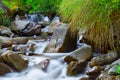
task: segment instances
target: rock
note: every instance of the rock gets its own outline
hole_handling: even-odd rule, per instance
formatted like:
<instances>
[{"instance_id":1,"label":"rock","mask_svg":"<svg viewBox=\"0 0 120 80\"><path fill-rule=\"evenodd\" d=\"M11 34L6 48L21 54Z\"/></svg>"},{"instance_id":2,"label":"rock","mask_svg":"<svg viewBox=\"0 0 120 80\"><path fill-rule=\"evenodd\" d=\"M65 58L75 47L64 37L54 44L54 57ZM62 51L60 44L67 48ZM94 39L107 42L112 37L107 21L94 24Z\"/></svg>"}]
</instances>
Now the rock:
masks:
<instances>
[{"instance_id":1,"label":"rock","mask_svg":"<svg viewBox=\"0 0 120 80\"><path fill-rule=\"evenodd\" d=\"M105 68L102 66L94 66L92 69L86 72L87 75L95 78L99 76L97 75L100 75L101 71Z\"/></svg>"},{"instance_id":2,"label":"rock","mask_svg":"<svg viewBox=\"0 0 120 80\"><path fill-rule=\"evenodd\" d=\"M115 61L111 64L106 67L104 71L103 70L101 74L99 75L101 76L98 76L97 80L120 80L120 69L119 71L120 64L119 66L120 62L120 59L119 59Z\"/></svg>"},{"instance_id":3,"label":"rock","mask_svg":"<svg viewBox=\"0 0 120 80\"><path fill-rule=\"evenodd\" d=\"M120 80L115 78L117 77L114 76L111 76L105 73L103 73L95 80Z\"/></svg>"},{"instance_id":4,"label":"rock","mask_svg":"<svg viewBox=\"0 0 120 80\"><path fill-rule=\"evenodd\" d=\"M86 61L73 61L71 62L70 62L67 68L67 74L70 76L76 75L84 71L86 65Z\"/></svg>"},{"instance_id":5,"label":"rock","mask_svg":"<svg viewBox=\"0 0 120 80\"><path fill-rule=\"evenodd\" d=\"M24 30L22 31L22 35L26 36L39 35L41 34L41 25L36 25L38 24L31 26L30 28L28 27Z\"/></svg>"},{"instance_id":6,"label":"rock","mask_svg":"<svg viewBox=\"0 0 120 80\"><path fill-rule=\"evenodd\" d=\"M86 61L90 59L93 55L91 46L87 45L86 45L82 47L77 49L76 50L72 52L63 59L68 63L70 63L72 61L77 61L81 60L79 61L83 60L81 61Z\"/></svg>"},{"instance_id":7,"label":"rock","mask_svg":"<svg viewBox=\"0 0 120 80\"><path fill-rule=\"evenodd\" d=\"M42 21L37 23L42 26L46 26L50 25L50 21Z\"/></svg>"},{"instance_id":8,"label":"rock","mask_svg":"<svg viewBox=\"0 0 120 80\"><path fill-rule=\"evenodd\" d=\"M0 36L0 46L3 47L8 47L12 45L13 43L11 39L7 37Z\"/></svg>"},{"instance_id":9,"label":"rock","mask_svg":"<svg viewBox=\"0 0 120 80\"><path fill-rule=\"evenodd\" d=\"M12 38L13 44L26 44L28 42L28 38L26 37L14 37L16 38Z\"/></svg>"},{"instance_id":10,"label":"rock","mask_svg":"<svg viewBox=\"0 0 120 80\"><path fill-rule=\"evenodd\" d=\"M53 52L69 52L75 50L77 48L77 44L76 46L77 43L76 44L77 41L77 37L75 36L76 37L72 37L70 34L70 29L71 28L67 27L67 24L66 27L62 25L61 26L56 28L54 31L49 44L46 48L44 52L52 53Z\"/></svg>"},{"instance_id":11,"label":"rock","mask_svg":"<svg viewBox=\"0 0 120 80\"><path fill-rule=\"evenodd\" d=\"M10 29L4 26L0 26L0 34L1 36L5 36L10 37L14 35L13 31L12 33Z\"/></svg>"},{"instance_id":12,"label":"rock","mask_svg":"<svg viewBox=\"0 0 120 80\"><path fill-rule=\"evenodd\" d=\"M115 52L111 52L97 57L95 57L91 60L89 66L90 64L90 67L96 66L100 66L108 64L112 62L118 58L118 56L116 52L114 51Z\"/></svg>"},{"instance_id":13,"label":"rock","mask_svg":"<svg viewBox=\"0 0 120 80\"><path fill-rule=\"evenodd\" d=\"M11 22L11 30L14 31L23 31L21 30L25 29L25 27L31 22L29 21L24 21L26 20L20 21L22 20L19 20Z\"/></svg>"},{"instance_id":14,"label":"rock","mask_svg":"<svg viewBox=\"0 0 120 80\"><path fill-rule=\"evenodd\" d=\"M14 68L18 71L21 71L27 67L28 63L28 61L23 59L19 54L15 53L12 51L9 50L5 52L1 55L2 60L7 64Z\"/></svg>"},{"instance_id":15,"label":"rock","mask_svg":"<svg viewBox=\"0 0 120 80\"><path fill-rule=\"evenodd\" d=\"M12 70L9 66L5 64L0 62L0 75L3 75L12 71Z\"/></svg>"},{"instance_id":16,"label":"rock","mask_svg":"<svg viewBox=\"0 0 120 80\"><path fill-rule=\"evenodd\" d=\"M41 25L38 25L37 23L24 20L20 21L22 20L18 20L13 22L12 21L12 25L11 30L16 32L20 34L21 35L26 36L39 35L40 35L41 31Z\"/></svg>"},{"instance_id":17,"label":"rock","mask_svg":"<svg viewBox=\"0 0 120 80\"><path fill-rule=\"evenodd\" d=\"M90 77L83 77L79 80L96 80L94 78Z\"/></svg>"},{"instance_id":18,"label":"rock","mask_svg":"<svg viewBox=\"0 0 120 80\"><path fill-rule=\"evenodd\" d=\"M27 51L28 45L12 45L12 49L13 51L17 51L25 53Z\"/></svg>"}]
</instances>

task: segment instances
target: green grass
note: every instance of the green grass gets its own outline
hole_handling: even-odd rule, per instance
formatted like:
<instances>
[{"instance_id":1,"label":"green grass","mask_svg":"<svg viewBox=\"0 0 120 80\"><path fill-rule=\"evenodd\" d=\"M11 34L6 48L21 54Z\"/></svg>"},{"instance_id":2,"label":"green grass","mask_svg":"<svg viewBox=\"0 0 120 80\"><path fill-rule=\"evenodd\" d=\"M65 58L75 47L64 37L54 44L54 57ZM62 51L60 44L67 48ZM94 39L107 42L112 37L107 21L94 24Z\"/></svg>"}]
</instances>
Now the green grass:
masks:
<instances>
[{"instance_id":1,"label":"green grass","mask_svg":"<svg viewBox=\"0 0 120 80\"><path fill-rule=\"evenodd\" d=\"M120 4L120 0L62 0L62 2L60 6L60 13L62 17L63 21L67 22L71 22L72 24L71 29L73 32L74 35L74 31L82 29L86 30L85 31L84 38L86 38L86 41L84 42L87 42L93 46L95 48L99 49L101 51L106 51L109 47L112 48L114 47L114 43L112 29L113 31L113 26L110 26L111 22L110 18L112 13L116 12L114 11L119 11ZM113 15L111 16L115 16L117 15Z\"/></svg>"}]
</instances>

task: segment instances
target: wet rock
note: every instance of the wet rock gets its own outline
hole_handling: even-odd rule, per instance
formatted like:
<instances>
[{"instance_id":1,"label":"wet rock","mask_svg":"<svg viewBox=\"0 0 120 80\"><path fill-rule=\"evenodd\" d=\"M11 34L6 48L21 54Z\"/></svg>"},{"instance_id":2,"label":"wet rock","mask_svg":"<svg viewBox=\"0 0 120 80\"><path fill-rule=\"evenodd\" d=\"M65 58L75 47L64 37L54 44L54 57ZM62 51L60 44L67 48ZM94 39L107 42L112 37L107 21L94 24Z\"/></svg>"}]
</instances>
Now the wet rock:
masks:
<instances>
[{"instance_id":1,"label":"wet rock","mask_svg":"<svg viewBox=\"0 0 120 80\"><path fill-rule=\"evenodd\" d=\"M82 47L77 49L76 50L72 52L63 59L68 63L70 63L72 61L77 61L81 60L79 61L83 60L81 61L86 61L90 59L93 55L91 46L87 45L86 45Z\"/></svg>"},{"instance_id":2,"label":"wet rock","mask_svg":"<svg viewBox=\"0 0 120 80\"><path fill-rule=\"evenodd\" d=\"M118 58L118 56L116 52L114 51L115 52L111 52L97 57L95 57L91 60L89 66L90 64L90 67L96 66L100 66L105 65L111 63Z\"/></svg>"},{"instance_id":3,"label":"wet rock","mask_svg":"<svg viewBox=\"0 0 120 80\"><path fill-rule=\"evenodd\" d=\"M111 76L108 74L104 72L104 73L101 74L96 80L119 80L120 78L119 79L115 79L117 78L115 76Z\"/></svg>"},{"instance_id":4,"label":"wet rock","mask_svg":"<svg viewBox=\"0 0 120 80\"><path fill-rule=\"evenodd\" d=\"M86 72L87 75L95 78L99 75L100 75L101 71L105 68L102 66L94 66L92 69Z\"/></svg>"},{"instance_id":5,"label":"wet rock","mask_svg":"<svg viewBox=\"0 0 120 80\"><path fill-rule=\"evenodd\" d=\"M13 51L26 52L28 47L28 45L12 45L12 49Z\"/></svg>"},{"instance_id":6,"label":"wet rock","mask_svg":"<svg viewBox=\"0 0 120 80\"><path fill-rule=\"evenodd\" d=\"M22 35L26 36L39 35L41 34L41 25L34 24L30 23L27 27L28 28L26 28L22 31Z\"/></svg>"},{"instance_id":7,"label":"wet rock","mask_svg":"<svg viewBox=\"0 0 120 80\"><path fill-rule=\"evenodd\" d=\"M108 65L105 69L100 75L97 79L98 80L119 80L120 78L120 73L119 69L120 65L119 66L120 62L120 59L117 60L112 63L113 64Z\"/></svg>"},{"instance_id":8,"label":"wet rock","mask_svg":"<svg viewBox=\"0 0 120 80\"><path fill-rule=\"evenodd\" d=\"M37 23L23 20L21 21L22 20L18 20L13 22L12 21L12 25L11 30L19 34L20 35L26 36L39 35L41 32L41 25L38 25Z\"/></svg>"},{"instance_id":9,"label":"wet rock","mask_svg":"<svg viewBox=\"0 0 120 80\"><path fill-rule=\"evenodd\" d=\"M16 38L12 38L13 44L26 44L28 40L28 38L26 37L14 37Z\"/></svg>"},{"instance_id":10,"label":"wet rock","mask_svg":"<svg viewBox=\"0 0 120 80\"><path fill-rule=\"evenodd\" d=\"M12 41L10 38L6 37L0 36L0 46L3 47L7 47L11 46L13 42Z\"/></svg>"},{"instance_id":11,"label":"wet rock","mask_svg":"<svg viewBox=\"0 0 120 80\"><path fill-rule=\"evenodd\" d=\"M44 27L50 25L50 21L40 21L42 22L38 22L38 24Z\"/></svg>"},{"instance_id":12,"label":"wet rock","mask_svg":"<svg viewBox=\"0 0 120 80\"><path fill-rule=\"evenodd\" d=\"M12 51L9 50L5 52L1 55L2 60L9 65L14 68L18 71L21 71L27 67L28 63L28 61L23 59L19 54L15 53Z\"/></svg>"},{"instance_id":13,"label":"wet rock","mask_svg":"<svg viewBox=\"0 0 120 80\"><path fill-rule=\"evenodd\" d=\"M49 44L46 48L44 52L50 52L48 53L57 52L69 52L76 49L77 46L76 45L77 40L76 36L74 37L73 38L70 34L70 29L71 28L67 27L67 24L66 27L62 25L61 26L56 28L54 31Z\"/></svg>"},{"instance_id":14,"label":"wet rock","mask_svg":"<svg viewBox=\"0 0 120 80\"><path fill-rule=\"evenodd\" d=\"M86 65L86 61L73 61L71 62L70 62L67 68L67 74L70 76L76 75L84 71Z\"/></svg>"},{"instance_id":15,"label":"wet rock","mask_svg":"<svg viewBox=\"0 0 120 80\"><path fill-rule=\"evenodd\" d=\"M94 78L90 77L83 77L79 80L96 80Z\"/></svg>"},{"instance_id":16,"label":"wet rock","mask_svg":"<svg viewBox=\"0 0 120 80\"><path fill-rule=\"evenodd\" d=\"M1 36L5 36L9 37L14 35L13 31L12 33L10 29L4 26L0 26L0 34Z\"/></svg>"},{"instance_id":17,"label":"wet rock","mask_svg":"<svg viewBox=\"0 0 120 80\"><path fill-rule=\"evenodd\" d=\"M5 64L0 62L0 75L3 75L12 71L12 70L9 66Z\"/></svg>"}]
</instances>

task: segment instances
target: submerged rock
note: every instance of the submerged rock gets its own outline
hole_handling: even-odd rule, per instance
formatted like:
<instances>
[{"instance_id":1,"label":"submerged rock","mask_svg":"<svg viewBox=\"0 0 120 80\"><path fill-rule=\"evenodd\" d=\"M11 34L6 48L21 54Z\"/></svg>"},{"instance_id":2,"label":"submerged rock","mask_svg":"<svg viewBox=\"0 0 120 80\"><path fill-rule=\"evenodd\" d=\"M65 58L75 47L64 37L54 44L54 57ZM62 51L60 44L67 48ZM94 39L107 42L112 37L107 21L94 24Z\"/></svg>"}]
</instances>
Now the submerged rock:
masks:
<instances>
[{"instance_id":1,"label":"submerged rock","mask_svg":"<svg viewBox=\"0 0 120 80\"><path fill-rule=\"evenodd\" d=\"M1 36L5 36L10 37L14 35L13 31L12 33L10 29L4 26L0 26L0 34Z\"/></svg>"},{"instance_id":2,"label":"submerged rock","mask_svg":"<svg viewBox=\"0 0 120 80\"><path fill-rule=\"evenodd\" d=\"M86 45L82 47L77 49L76 50L72 52L63 59L68 63L70 63L72 61L82 61L80 60L85 61L86 61L90 59L90 57L91 59L93 55L91 46L87 45Z\"/></svg>"},{"instance_id":3,"label":"submerged rock","mask_svg":"<svg viewBox=\"0 0 120 80\"><path fill-rule=\"evenodd\" d=\"M11 39L7 37L0 36L0 46L3 47L8 47L12 45L13 43Z\"/></svg>"},{"instance_id":4,"label":"submerged rock","mask_svg":"<svg viewBox=\"0 0 120 80\"><path fill-rule=\"evenodd\" d=\"M97 57L94 57L90 62L90 67L96 66L100 66L108 64L112 62L118 58L118 56L116 52L111 52Z\"/></svg>"},{"instance_id":5,"label":"submerged rock","mask_svg":"<svg viewBox=\"0 0 120 80\"><path fill-rule=\"evenodd\" d=\"M3 75L12 71L11 67L9 67L9 66L5 64L0 62L0 75Z\"/></svg>"},{"instance_id":6,"label":"submerged rock","mask_svg":"<svg viewBox=\"0 0 120 80\"><path fill-rule=\"evenodd\" d=\"M50 52L48 53L57 52L69 52L76 49L77 47L76 43L77 41L77 37L76 36L74 37L73 38L70 34L70 28L66 26L68 25L65 26L61 25L60 27L55 28L55 29L52 36L49 44L46 48L44 52Z\"/></svg>"},{"instance_id":7,"label":"submerged rock","mask_svg":"<svg viewBox=\"0 0 120 80\"><path fill-rule=\"evenodd\" d=\"M5 52L1 55L2 60L6 63L14 68L18 71L21 71L27 67L28 63L28 61L23 59L19 54L15 53L12 51L9 50Z\"/></svg>"}]
</instances>

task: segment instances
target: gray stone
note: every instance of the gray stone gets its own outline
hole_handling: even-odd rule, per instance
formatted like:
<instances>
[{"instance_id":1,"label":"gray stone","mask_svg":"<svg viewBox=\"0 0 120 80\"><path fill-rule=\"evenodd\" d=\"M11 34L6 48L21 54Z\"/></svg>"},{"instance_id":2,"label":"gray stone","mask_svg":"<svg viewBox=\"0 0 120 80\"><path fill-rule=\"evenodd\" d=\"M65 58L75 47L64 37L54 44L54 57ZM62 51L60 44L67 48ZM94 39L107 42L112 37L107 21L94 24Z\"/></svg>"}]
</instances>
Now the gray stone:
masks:
<instances>
[{"instance_id":1,"label":"gray stone","mask_svg":"<svg viewBox=\"0 0 120 80\"><path fill-rule=\"evenodd\" d=\"M23 69L27 68L28 64L28 61L23 59L19 54L15 53L12 51L9 50L5 52L1 55L2 60L9 65L14 68L18 71L22 71Z\"/></svg>"},{"instance_id":2,"label":"gray stone","mask_svg":"<svg viewBox=\"0 0 120 80\"><path fill-rule=\"evenodd\" d=\"M11 39L7 37L0 36L0 46L3 47L8 47L12 45L13 43Z\"/></svg>"},{"instance_id":3,"label":"gray stone","mask_svg":"<svg viewBox=\"0 0 120 80\"><path fill-rule=\"evenodd\" d=\"M50 52L48 53L57 52L69 52L75 50L77 46L76 44L77 40L77 37L76 36L72 37L70 33L70 29L71 28L67 27L67 24L66 27L61 25L60 27L55 28L55 29L52 36L49 44L46 48L44 52Z\"/></svg>"},{"instance_id":4,"label":"gray stone","mask_svg":"<svg viewBox=\"0 0 120 80\"><path fill-rule=\"evenodd\" d=\"M90 67L96 66L100 66L105 65L111 63L118 58L118 56L116 52L114 51L115 52L111 52L97 57L92 58L92 60L90 62Z\"/></svg>"},{"instance_id":5,"label":"gray stone","mask_svg":"<svg viewBox=\"0 0 120 80\"><path fill-rule=\"evenodd\" d=\"M90 59L90 57L91 59L93 55L91 46L87 45L86 45L82 47L77 49L76 50L72 52L63 59L68 63L70 63L72 61L82 61L80 60L85 61L86 61Z\"/></svg>"}]
</instances>

